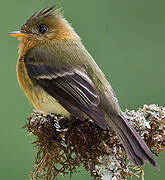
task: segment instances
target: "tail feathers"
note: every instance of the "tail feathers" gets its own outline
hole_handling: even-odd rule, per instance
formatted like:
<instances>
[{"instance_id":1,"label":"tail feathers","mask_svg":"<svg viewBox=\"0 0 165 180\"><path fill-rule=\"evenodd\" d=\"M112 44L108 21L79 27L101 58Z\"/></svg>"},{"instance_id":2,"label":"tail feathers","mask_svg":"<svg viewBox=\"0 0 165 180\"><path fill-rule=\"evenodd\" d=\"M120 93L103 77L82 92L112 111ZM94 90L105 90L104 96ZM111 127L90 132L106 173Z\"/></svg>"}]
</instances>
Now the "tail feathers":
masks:
<instances>
[{"instance_id":1,"label":"tail feathers","mask_svg":"<svg viewBox=\"0 0 165 180\"><path fill-rule=\"evenodd\" d=\"M119 137L131 161L132 162L137 166L142 166L145 162L149 161L151 164L157 168L159 168L159 167L155 160L151 151L139 134L136 131L129 123L127 119L126 119L121 115L119 115L112 119L111 120L111 125L115 132Z\"/></svg>"}]
</instances>

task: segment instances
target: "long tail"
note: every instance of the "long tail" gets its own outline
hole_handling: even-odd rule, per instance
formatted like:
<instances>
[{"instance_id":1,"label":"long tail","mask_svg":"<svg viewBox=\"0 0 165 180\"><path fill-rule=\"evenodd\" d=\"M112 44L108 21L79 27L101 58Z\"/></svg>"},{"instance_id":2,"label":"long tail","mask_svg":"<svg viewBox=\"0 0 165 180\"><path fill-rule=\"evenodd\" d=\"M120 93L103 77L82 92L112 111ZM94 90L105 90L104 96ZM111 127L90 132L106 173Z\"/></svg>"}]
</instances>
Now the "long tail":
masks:
<instances>
[{"instance_id":1,"label":"long tail","mask_svg":"<svg viewBox=\"0 0 165 180\"><path fill-rule=\"evenodd\" d=\"M151 164L157 168L159 168L159 167L153 156L152 152L151 151L139 134L137 132L130 124L127 119L122 116L122 114L118 116L116 116L112 119L111 120L110 125L113 129L120 139L127 153L127 154L131 161L132 162L137 166L142 166L145 162L149 161Z\"/></svg>"}]
</instances>

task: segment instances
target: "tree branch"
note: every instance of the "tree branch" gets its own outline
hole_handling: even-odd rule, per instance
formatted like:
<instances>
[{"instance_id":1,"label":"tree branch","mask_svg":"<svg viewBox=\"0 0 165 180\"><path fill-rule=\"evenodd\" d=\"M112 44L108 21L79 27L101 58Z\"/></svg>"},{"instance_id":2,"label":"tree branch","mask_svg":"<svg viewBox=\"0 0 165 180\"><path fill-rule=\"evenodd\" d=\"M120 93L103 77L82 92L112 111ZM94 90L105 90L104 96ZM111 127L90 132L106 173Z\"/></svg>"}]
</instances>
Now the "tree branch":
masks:
<instances>
[{"instance_id":1,"label":"tree branch","mask_svg":"<svg viewBox=\"0 0 165 180\"><path fill-rule=\"evenodd\" d=\"M135 167L127 161L127 155L118 138L110 127L107 131L104 131L95 125L92 120L87 120L86 122L82 122L76 119L65 119L60 115L50 114L45 116L40 112L36 111L31 114L26 125L24 126L28 131L36 136L36 140L34 143L38 150L34 170L31 175L31 179L37 179L40 177L47 179L55 179L59 173L67 174L69 169L70 176L76 172L76 168L83 165L87 171L89 171L95 180L126 180L130 176L142 176L144 179L144 173L141 167ZM165 148L165 108L154 105L145 106L141 109L140 107L138 111L125 110L125 116L135 128L150 148L155 155L159 155L159 152Z\"/></svg>"}]
</instances>

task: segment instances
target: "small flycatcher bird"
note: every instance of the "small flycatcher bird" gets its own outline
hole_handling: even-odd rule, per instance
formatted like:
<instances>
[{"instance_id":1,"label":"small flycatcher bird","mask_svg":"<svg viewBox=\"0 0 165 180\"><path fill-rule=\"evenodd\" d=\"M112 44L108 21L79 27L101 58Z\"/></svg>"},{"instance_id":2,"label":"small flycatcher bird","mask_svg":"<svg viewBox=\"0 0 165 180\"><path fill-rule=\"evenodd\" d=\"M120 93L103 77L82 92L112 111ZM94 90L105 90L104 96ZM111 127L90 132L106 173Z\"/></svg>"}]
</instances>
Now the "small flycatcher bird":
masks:
<instances>
[{"instance_id":1,"label":"small flycatcher bird","mask_svg":"<svg viewBox=\"0 0 165 180\"><path fill-rule=\"evenodd\" d=\"M44 114L53 113L61 114L65 117L73 116L83 121L88 117L92 119L99 127L106 130L109 125L113 129L120 139L130 159L136 166L140 166L148 161L156 167L158 167L151 151L141 137L122 114L118 101L112 88L106 79L103 73L85 48L81 42L80 37L75 32L71 26L64 18L60 10L55 5L38 11L27 20L25 24L23 24L20 31L10 33L11 36L15 36L20 40L19 51L19 56L17 66L17 75L19 84L29 100L36 109L42 111Z\"/></svg>"}]
</instances>

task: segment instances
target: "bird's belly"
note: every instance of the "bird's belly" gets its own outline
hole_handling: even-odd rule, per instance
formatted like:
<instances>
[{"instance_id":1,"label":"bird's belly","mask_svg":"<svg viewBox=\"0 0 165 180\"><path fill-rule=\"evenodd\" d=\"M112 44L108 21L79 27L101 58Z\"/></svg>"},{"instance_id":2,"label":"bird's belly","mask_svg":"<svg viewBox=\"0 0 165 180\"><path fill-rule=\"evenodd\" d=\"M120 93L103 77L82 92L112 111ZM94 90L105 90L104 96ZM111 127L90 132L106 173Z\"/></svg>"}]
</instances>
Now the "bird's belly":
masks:
<instances>
[{"instance_id":1,"label":"bird's belly","mask_svg":"<svg viewBox=\"0 0 165 180\"><path fill-rule=\"evenodd\" d=\"M37 85L32 87L29 86L29 88L26 88L26 91L24 91L27 97L32 104L36 110L42 111L45 115L49 113L61 114L62 115L65 117L70 117L71 114L61 105L60 105L58 101L50 95L41 87Z\"/></svg>"},{"instance_id":2,"label":"bird's belly","mask_svg":"<svg viewBox=\"0 0 165 180\"><path fill-rule=\"evenodd\" d=\"M70 117L70 113L62 106L60 105L58 101L46 92L45 90L38 86L38 87L33 88L33 94L32 92L29 98L29 99L33 105L36 109L41 111L45 114L52 113L60 114L64 116L65 117Z\"/></svg>"},{"instance_id":3,"label":"bird's belly","mask_svg":"<svg viewBox=\"0 0 165 180\"><path fill-rule=\"evenodd\" d=\"M57 102L59 101L54 100L56 99L52 100L46 99L43 103L42 101L42 105L40 102L40 106L38 109L37 107L35 108L41 111L45 114L52 113L59 114L63 115L63 116L68 118L70 117L70 113Z\"/></svg>"}]
</instances>

